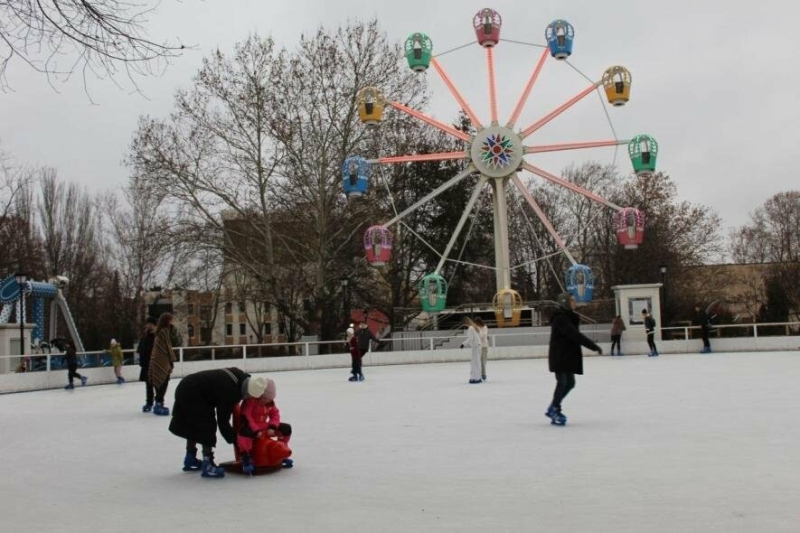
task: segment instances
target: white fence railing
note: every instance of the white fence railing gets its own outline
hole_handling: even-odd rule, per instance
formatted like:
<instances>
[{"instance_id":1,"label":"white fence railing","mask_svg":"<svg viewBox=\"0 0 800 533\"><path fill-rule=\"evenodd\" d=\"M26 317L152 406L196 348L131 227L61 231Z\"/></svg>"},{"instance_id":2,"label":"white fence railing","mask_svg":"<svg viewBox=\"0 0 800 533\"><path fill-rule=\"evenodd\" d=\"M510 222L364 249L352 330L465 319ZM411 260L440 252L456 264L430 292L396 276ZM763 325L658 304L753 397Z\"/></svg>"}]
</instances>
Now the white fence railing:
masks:
<instances>
[{"instance_id":1,"label":"white fence railing","mask_svg":"<svg viewBox=\"0 0 800 533\"><path fill-rule=\"evenodd\" d=\"M177 348L178 357L173 376L180 377L202 369L237 365L249 372L348 367L350 360L345 343L340 341L329 341L193 347ZM416 339L384 339L365 357L365 365L433 363L469 360L469 350L458 349L464 334L451 334L444 336L427 336ZM800 321L790 323L717 325L712 332L712 347L716 352L796 350L800 349ZM0 374L0 393L61 387L66 384L66 365L62 353L43 353L23 356L18 355L0 356L0 368L9 369ZM490 359L534 358L546 356L550 331L514 332L498 330L490 335ZM661 354L697 352L702 345L699 335L691 335L698 327L687 326L660 329L663 339L657 342ZM110 356L104 351L79 353L79 373L87 375L91 384L113 383L115 378L110 366ZM628 330L623 338L623 351L627 354L647 353L647 346L642 332ZM607 327L593 325L582 329L583 333L599 344L608 352L609 335ZM133 350L124 350L123 374L129 381L138 379L139 367ZM14 373L21 361L27 361L30 371ZM418 346L409 346L410 341L419 341Z\"/></svg>"}]
</instances>

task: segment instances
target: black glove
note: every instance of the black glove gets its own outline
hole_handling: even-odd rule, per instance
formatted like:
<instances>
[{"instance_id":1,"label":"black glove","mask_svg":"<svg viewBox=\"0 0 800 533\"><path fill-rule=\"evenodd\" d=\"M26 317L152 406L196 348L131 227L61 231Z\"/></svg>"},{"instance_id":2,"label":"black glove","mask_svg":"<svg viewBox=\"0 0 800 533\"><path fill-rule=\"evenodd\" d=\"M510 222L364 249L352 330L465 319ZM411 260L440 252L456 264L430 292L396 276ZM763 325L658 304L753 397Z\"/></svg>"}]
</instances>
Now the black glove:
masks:
<instances>
[{"instance_id":1,"label":"black glove","mask_svg":"<svg viewBox=\"0 0 800 533\"><path fill-rule=\"evenodd\" d=\"M464 344L461 344L460 347L462 350L464 348Z\"/></svg>"}]
</instances>

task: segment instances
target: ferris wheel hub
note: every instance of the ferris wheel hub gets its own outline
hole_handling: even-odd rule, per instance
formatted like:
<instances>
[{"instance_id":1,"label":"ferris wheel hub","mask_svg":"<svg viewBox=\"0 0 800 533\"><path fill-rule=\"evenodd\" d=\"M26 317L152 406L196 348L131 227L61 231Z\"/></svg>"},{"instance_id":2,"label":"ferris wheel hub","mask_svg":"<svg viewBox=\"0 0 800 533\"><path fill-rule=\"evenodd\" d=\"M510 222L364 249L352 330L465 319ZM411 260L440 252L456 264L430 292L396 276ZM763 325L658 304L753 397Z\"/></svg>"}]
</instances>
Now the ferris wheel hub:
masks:
<instances>
[{"instance_id":1,"label":"ferris wheel hub","mask_svg":"<svg viewBox=\"0 0 800 533\"><path fill-rule=\"evenodd\" d=\"M479 172L486 176L494 178L504 178L516 172L522 163L524 154L522 141L519 135L509 128L497 125L492 125L477 132L472 141L468 154L472 162Z\"/></svg>"}]
</instances>

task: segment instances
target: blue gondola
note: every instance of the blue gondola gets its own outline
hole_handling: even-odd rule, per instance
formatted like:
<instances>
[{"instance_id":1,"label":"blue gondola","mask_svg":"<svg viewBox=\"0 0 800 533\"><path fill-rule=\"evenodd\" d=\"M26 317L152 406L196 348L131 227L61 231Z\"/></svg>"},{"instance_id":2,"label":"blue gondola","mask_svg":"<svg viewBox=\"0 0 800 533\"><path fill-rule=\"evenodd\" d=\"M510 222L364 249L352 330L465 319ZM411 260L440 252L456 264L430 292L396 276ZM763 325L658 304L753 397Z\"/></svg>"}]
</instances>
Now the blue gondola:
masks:
<instances>
[{"instance_id":1,"label":"blue gondola","mask_svg":"<svg viewBox=\"0 0 800 533\"><path fill-rule=\"evenodd\" d=\"M370 164L366 159L356 156L345 158L342 168L343 185L346 196L361 196L366 194L369 186L370 168Z\"/></svg>"},{"instance_id":2,"label":"blue gondola","mask_svg":"<svg viewBox=\"0 0 800 533\"><path fill-rule=\"evenodd\" d=\"M572 54L572 50L574 37L574 29L572 25L565 20L559 19L553 21L547 26L545 34L546 40L552 57L558 60L564 60Z\"/></svg>"},{"instance_id":3,"label":"blue gondola","mask_svg":"<svg viewBox=\"0 0 800 533\"><path fill-rule=\"evenodd\" d=\"M573 295L577 303L582 304L590 302L593 298L594 278L591 268L585 265L579 264L575 264L568 269L565 275L565 279L567 291Z\"/></svg>"}]
</instances>

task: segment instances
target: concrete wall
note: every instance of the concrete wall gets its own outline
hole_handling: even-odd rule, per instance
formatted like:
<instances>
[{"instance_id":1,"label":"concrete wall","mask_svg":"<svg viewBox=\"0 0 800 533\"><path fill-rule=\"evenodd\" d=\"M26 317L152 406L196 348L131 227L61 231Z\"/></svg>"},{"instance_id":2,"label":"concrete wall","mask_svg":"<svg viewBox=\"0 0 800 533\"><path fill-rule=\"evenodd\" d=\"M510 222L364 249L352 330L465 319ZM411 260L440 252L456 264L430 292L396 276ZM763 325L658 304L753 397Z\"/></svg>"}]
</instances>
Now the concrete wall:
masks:
<instances>
[{"instance_id":1,"label":"concrete wall","mask_svg":"<svg viewBox=\"0 0 800 533\"><path fill-rule=\"evenodd\" d=\"M326 368L350 369L350 356L346 353L247 359L233 359L210 361L178 362L172 377L177 379L191 373L207 369L236 366L250 373L257 373ZM393 352L374 352L367 355L364 360L365 367L400 364L468 362L471 351L467 349L440 349ZM800 349L800 336L782 336L777 337L725 338L712 340L712 348L716 353L762 351L795 351ZM0 393L18 392L61 388L67 383L66 370L0 375ZM492 348L489 354L489 360L546 358L548 346L544 345L526 346L508 346ZM699 352L702 347L702 341L698 339L658 341L658 348L662 355ZM79 373L88 377L90 385L112 384L115 380L112 367L78 369ZM622 352L627 355L642 355L647 353L647 344L643 341L633 341L627 342L623 340ZM128 383L123 386L142 386L138 382L139 366L125 366L122 372ZM606 341L599 344L607 355L609 346ZM594 354L584 352L588 356Z\"/></svg>"}]
</instances>

